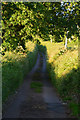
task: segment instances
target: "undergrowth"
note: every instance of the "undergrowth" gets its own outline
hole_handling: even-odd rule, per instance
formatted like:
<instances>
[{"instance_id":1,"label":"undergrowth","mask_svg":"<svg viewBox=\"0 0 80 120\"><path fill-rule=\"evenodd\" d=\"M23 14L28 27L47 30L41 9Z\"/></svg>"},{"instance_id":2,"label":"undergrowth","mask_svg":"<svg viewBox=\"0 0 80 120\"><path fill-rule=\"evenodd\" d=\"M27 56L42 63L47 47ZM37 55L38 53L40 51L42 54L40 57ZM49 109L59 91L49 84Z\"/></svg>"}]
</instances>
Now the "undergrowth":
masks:
<instances>
[{"instance_id":1,"label":"undergrowth","mask_svg":"<svg viewBox=\"0 0 80 120\"><path fill-rule=\"evenodd\" d=\"M16 53L15 51L11 52L9 50L9 52L7 51L3 57L2 55L2 95L3 103L7 100L10 95L14 93L19 86L20 86L23 81L24 78L32 68L35 63L37 58L37 54L38 50L35 44L31 42L27 42L29 43L26 43L26 51L27 51L26 53L22 53L20 52Z\"/></svg>"},{"instance_id":2,"label":"undergrowth","mask_svg":"<svg viewBox=\"0 0 80 120\"><path fill-rule=\"evenodd\" d=\"M64 44L62 43L56 43L46 42L42 42L43 45L46 46L47 52L46 51L47 65L47 69L49 73L49 76L52 82L53 86L57 88L57 90L64 102L68 102L67 103L72 112L72 115L78 117L80 110L79 112L78 93L79 95L78 85L79 81L78 76L78 69L79 71L78 66L78 45L74 43L69 43L67 49L64 48Z\"/></svg>"}]
</instances>

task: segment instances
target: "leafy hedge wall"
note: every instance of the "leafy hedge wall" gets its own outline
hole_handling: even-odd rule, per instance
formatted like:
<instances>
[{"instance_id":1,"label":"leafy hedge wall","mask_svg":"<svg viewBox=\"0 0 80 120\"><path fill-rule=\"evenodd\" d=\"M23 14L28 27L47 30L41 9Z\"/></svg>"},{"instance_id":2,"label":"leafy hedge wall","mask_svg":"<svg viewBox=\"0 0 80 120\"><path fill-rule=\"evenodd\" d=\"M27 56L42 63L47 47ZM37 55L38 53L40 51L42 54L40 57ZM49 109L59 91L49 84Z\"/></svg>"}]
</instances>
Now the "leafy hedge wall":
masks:
<instances>
[{"instance_id":1,"label":"leafy hedge wall","mask_svg":"<svg viewBox=\"0 0 80 120\"><path fill-rule=\"evenodd\" d=\"M80 110L79 109L80 104L79 103L79 98L80 94L79 89L80 88L79 81L79 75L80 71L78 61L78 45L74 45L76 44L72 42L69 46L68 49L65 50L63 46L63 43L58 43L54 44L49 42L43 42L43 45L46 46L47 52L46 51L47 65L47 69L49 73L49 76L53 85L56 89L60 95L63 101L67 103L68 103L69 106L72 112L72 115L78 117L79 117Z\"/></svg>"},{"instance_id":2,"label":"leafy hedge wall","mask_svg":"<svg viewBox=\"0 0 80 120\"><path fill-rule=\"evenodd\" d=\"M34 44L30 42L31 43L27 43L28 47L27 50L28 49L28 50L27 54L22 54L21 56L21 53L5 52L7 53L3 56L2 63L2 90L3 96L2 94L3 102L5 102L10 94L14 93L16 89L20 86L23 81L24 78L32 68L36 61L35 61L37 58L37 54L38 50L35 44ZM32 45L32 52L31 50L30 52L28 48L31 47Z\"/></svg>"},{"instance_id":3,"label":"leafy hedge wall","mask_svg":"<svg viewBox=\"0 0 80 120\"><path fill-rule=\"evenodd\" d=\"M72 3L74 2L68 3L70 2L66 3L64 2L62 7L60 2L23 2L2 2L2 39L6 50L7 49L15 49L19 42L25 50L25 41L30 40L34 40L36 35L39 35L45 41L49 41L52 39L54 40L52 41L58 42L62 41L66 34L66 31L69 31L68 36L68 38L72 38L70 37L75 34L76 38L78 36L79 38L79 29L76 27L79 26L79 4L78 2ZM73 9L73 11L71 14L71 10Z\"/></svg>"}]
</instances>

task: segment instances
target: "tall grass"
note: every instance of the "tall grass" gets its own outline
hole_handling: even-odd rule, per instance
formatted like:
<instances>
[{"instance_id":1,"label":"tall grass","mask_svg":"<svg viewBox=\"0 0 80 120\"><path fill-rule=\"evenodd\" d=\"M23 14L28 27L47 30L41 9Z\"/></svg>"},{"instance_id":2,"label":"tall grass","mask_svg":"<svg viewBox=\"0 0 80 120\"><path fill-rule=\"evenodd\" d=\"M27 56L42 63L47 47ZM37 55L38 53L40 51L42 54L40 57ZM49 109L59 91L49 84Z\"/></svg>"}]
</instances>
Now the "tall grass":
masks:
<instances>
[{"instance_id":1,"label":"tall grass","mask_svg":"<svg viewBox=\"0 0 80 120\"><path fill-rule=\"evenodd\" d=\"M78 86L79 81L78 78L78 69L79 71L78 66L78 45L74 43L69 43L68 45L68 49L65 50L64 45L63 43L54 43L46 42L42 42L42 44L46 46L47 50L46 57L47 55L47 69L49 73L49 75L51 79L53 86L55 86L57 90L62 98L62 99L68 103L69 103L69 105L72 111L73 115L78 116L78 114L79 110L77 106L78 106L78 93L79 95ZM73 109L76 108L76 110Z\"/></svg>"},{"instance_id":2,"label":"tall grass","mask_svg":"<svg viewBox=\"0 0 80 120\"><path fill-rule=\"evenodd\" d=\"M3 92L2 97L4 103L7 99L9 95L13 94L16 90L21 84L22 83L24 78L32 68L36 61L37 55L38 50L35 44L31 42L27 42L29 43L26 43L27 54L23 54L11 52L6 52L4 56L2 58L2 94Z\"/></svg>"}]
</instances>

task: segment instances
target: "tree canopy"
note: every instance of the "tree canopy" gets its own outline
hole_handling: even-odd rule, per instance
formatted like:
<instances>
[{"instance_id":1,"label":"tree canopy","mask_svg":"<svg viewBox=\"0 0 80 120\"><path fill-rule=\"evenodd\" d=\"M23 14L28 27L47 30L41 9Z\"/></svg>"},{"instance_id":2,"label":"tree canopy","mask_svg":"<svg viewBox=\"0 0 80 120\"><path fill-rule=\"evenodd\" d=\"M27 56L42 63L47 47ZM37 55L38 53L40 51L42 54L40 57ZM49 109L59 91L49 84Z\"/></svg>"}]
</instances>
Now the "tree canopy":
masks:
<instances>
[{"instance_id":1,"label":"tree canopy","mask_svg":"<svg viewBox=\"0 0 80 120\"><path fill-rule=\"evenodd\" d=\"M57 42L61 41L61 37L65 37L64 36L68 30L69 31L68 36L69 39L72 35L75 35L79 37L79 18L80 18L79 14L79 10L80 2L66 2L68 3L62 2L64 3L58 2L2 2L2 41L5 46L5 42L9 48L9 46L13 49L15 49L19 42L23 47L25 50L25 41L32 40L30 41L34 41L36 35L40 36L44 40L50 40L50 36L51 34L53 38L54 36L55 42Z\"/></svg>"}]
</instances>

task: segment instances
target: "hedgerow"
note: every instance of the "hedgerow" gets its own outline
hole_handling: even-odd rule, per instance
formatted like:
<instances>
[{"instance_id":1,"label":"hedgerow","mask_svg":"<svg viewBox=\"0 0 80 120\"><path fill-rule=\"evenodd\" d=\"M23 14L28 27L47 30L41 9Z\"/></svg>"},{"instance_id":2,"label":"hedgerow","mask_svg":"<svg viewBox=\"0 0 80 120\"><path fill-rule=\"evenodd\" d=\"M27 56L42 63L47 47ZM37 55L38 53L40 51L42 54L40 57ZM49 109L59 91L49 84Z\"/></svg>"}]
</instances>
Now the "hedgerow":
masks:
<instances>
[{"instance_id":1,"label":"hedgerow","mask_svg":"<svg viewBox=\"0 0 80 120\"><path fill-rule=\"evenodd\" d=\"M8 99L9 95L10 95L16 91L17 89L21 84L22 82L23 84L23 80L25 76L25 75L29 74L28 73L32 68L36 61L37 55L38 50L35 44L31 42L29 42L27 43L28 47L25 48L28 49L28 50L27 54L22 53L22 55L20 52L16 53L12 52L6 52L4 56L2 58L2 90L3 96L2 94L3 102L4 102ZM29 48L31 49L32 47L32 51L30 51Z\"/></svg>"},{"instance_id":2,"label":"hedgerow","mask_svg":"<svg viewBox=\"0 0 80 120\"><path fill-rule=\"evenodd\" d=\"M63 101L68 103L69 106L72 111L72 114L76 116L77 118L79 114L79 102L78 104L79 98L78 100L79 91L78 86L79 88L79 77L78 73L79 75L78 60L78 46L74 44L73 43L73 42L69 44L69 47L68 48L71 46L71 48L69 49L65 49L64 50L63 43L53 43L47 42L43 42L42 41L43 45L45 45L47 50L46 54L47 62L47 69L49 73L49 76L53 85L56 89L57 91L60 95ZM76 107L76 111L75 109Z\"/></svg>"}]
</instances>

